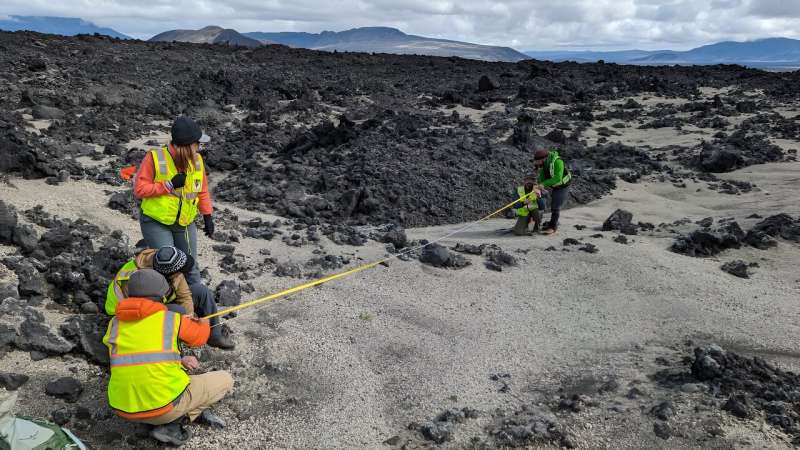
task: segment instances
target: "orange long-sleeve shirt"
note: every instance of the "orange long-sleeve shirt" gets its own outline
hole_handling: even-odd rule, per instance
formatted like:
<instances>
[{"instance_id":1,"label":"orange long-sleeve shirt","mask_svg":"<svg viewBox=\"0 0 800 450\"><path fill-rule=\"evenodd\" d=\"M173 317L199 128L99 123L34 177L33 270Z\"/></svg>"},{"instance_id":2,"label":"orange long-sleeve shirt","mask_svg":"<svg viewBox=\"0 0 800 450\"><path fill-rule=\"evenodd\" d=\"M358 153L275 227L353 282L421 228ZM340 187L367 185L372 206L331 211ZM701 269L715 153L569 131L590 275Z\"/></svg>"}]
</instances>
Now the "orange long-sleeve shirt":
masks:
<instances>
[{"instance_id":1,"label":"orange long-sleeve shirt","mask_svg":"<svg viewBox=\"0 0 800 450\"><path fill-rule=\"evenodd\" d=\"M138 170L135 181L134 195L139 199L154 197L169 194L171 190L171 185L166 182L154 182L155 170L154 163L151 152L147 152ZM202 189L198 196L199 201L198 208L201 215L206 215L211 214L213 210L212 203L208 187L208 173L206 172L203 178L203 184ZM174 157L174 150L170 144L169 148L170 154Z\"/></svg>"}]
</instances>

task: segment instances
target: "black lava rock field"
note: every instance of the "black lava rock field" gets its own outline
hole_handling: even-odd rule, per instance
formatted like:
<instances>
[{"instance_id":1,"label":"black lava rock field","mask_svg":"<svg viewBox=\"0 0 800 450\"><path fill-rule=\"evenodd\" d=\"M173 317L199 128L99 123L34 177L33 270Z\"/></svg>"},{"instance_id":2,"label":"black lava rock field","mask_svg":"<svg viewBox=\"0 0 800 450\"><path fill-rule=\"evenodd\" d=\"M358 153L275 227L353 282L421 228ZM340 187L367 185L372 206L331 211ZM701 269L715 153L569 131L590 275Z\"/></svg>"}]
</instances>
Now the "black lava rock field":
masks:
<instances>
[{"instance_id":1,"label":"black lava rock field","mask_svg":"<svg viewBox=\"0 0 800 450\"><path fill-rule=\"evenodd\" d=\"M205 157L212 175L217 181L215 196L257 210L276 212L310 224L325 222L414 226L468 221L507 202L508 191L532 170L531 155L539 147L558 148L576 176L571 193L572 203L587 203L614 188L617 174L633 181L642 175L677 170L662 159L638 148L604 142L589 147L580 137L593 117L625 117L642 113L634 100L615 110L600 103L645 93L689 99L690 122L720 120L759 109L762 105L744 102L737 93L701 102L698 86L759 88L770 98L783 103L797 99L797 73L770 73L733 66L687 67L643 67L527 61L516 63L490 63L454 58L318 52L275 46L251 49L212 45L121 41L99 36L60 37L21 32L0 34L0 172L47 178L54 183L72 177L117 184L115 168L138 161L144 149L125 145L150 131L165 130L165 123L184 113L199 119L213 139ZM680 170L723 171L765 161L779 161L787 157L776 147L762 145L762 133L796 136L797 122L767 115L759 120L748 120L736 135L708 141L698 148L677 150ZM75 157L97 157L98 149L115 160L111 166L85 167ZM48 127L33 134L23 117L51 121ZM650 114L662 121L684 111L663 107ZM536 110L552 103L564 108L551 114L539 114Z\"/></svg>"}]
</instances>

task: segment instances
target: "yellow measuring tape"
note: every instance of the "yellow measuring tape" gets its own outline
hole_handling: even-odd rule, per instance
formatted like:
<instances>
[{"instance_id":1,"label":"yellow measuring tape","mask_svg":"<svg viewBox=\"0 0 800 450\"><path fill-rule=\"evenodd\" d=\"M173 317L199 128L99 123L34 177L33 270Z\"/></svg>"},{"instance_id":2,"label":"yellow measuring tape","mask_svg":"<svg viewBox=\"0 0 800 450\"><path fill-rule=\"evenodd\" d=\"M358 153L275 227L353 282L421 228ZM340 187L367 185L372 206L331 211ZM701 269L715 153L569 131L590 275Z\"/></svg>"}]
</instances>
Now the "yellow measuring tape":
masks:
<instances>
[{"instance_id":1,"label":"yellow measuring tape","mask_svg":"<svg viewBox=\"0 0 800 450\"><path fill-rule=\"evenodd\" d=\"M349 270L331 275L272 294L246 302L242 304L219 311L213 314L207 315L202 319L209 319L226 315L230 313L261 304L295 293L341 278L369 269L373 268L401 255L413 251L418 250L459 233L474 225L490 218L509 208L524 199L522 197L489 214L475 221L470 223L466 226L428 243L423 245L408 249L399 253L380 260L362 265Z\"/></svg>"}]
</instances>

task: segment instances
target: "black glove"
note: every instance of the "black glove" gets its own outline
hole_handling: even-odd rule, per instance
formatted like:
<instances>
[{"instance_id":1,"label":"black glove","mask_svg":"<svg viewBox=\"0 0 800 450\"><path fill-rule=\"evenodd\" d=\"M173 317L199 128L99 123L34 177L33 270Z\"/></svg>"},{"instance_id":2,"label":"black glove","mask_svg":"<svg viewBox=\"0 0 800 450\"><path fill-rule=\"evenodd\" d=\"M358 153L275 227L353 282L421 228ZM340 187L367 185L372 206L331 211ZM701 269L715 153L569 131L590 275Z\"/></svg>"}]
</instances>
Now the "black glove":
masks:
<instances>
[{"instance_id":1,"label":"black glove","mask_svg":"<svg viewBox=\"0 0 800 450\"><path fill-rule=\"evenodd\" d=\"M208 214L203 216L205 228L204 226L204 230L205 234L209 237L212 237L214 233L215 229L214 222L211 214Z\"/></svg>"},{"instance_id":2,"label":"black glove","mask_svg":"<svg viewBox=\"0 0 800 450\"><path fill-rule=\"evenodd\" d=\"M174 176L171 180L172 185L173 189L181 188L185 186L186 175L182 173L178 173L178 174Z\"/></svg>"}]
</instances>

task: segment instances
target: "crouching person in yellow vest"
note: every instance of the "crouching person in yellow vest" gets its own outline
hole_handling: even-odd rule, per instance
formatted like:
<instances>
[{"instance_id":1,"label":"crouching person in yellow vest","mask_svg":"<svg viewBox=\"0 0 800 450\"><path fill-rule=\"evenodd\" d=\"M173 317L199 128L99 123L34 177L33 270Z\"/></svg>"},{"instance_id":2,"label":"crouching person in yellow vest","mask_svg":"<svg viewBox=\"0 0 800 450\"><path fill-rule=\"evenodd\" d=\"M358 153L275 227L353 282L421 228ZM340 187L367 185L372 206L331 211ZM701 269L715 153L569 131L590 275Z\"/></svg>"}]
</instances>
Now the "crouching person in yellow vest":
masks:
<instances>
[{"instance_id":1,"label":"crouching person in yellow vest","mask_svg":"<svg viewBox=\"0 0 800 450\"><path fill-rule=\"evenodd\" d=\"M218 309L212 292L201 282L188 284L185 276L194 268L194 259L176 247L172 246L164 246L157 250L151 249L145 249L123 266L109 285L104 308L107 314L114 316L119 300L128 296L127 286L130 276L139 269L153 269L165 276L168 280L171 289L169 294L162 299L168 309L175 312L203 317L216 313ZM226 325L216 326L220 320L215 318L211 320L212 332L207 345L222 349L233 349L235 344Z\"/></svg>"},{"instance_id":2,"label":"crouching person in yellow vest","mask_svg":"<svg viewBox=\"0 0 800 450\"><path fill-rule=\"evenodd\" d=\"M180 422L185 416L191 423L198 419L214 426L225 426L225 421L206 410L221 399L233 388L233 379L227 371L216 371L198 375L188 375L187 371L196 370L200 365L194 356L180 356L180 341L192 348L205 345L210 333L210 325L206 320L192 318L168 310L161 300L169 291L169 285L162 275L150 269L140 269L133 273L128 281L128 297L119 302L115 316L110 323L102 342L109 348L111 374L108 387L108 398L110 406L116 414L127 420L155 425L150 434L158 441L179 446L190 438L190 433Z\"/></svg>"},{"instance_id":3,"label":"crouching person in yellow vest","mask_svg":"<svg viewBox=\"0 0 800 450\"><path fill-rule=\"evenodd\" d=\"M128 296L128 282L132 274L140 269L153 269L157 253L161 250L145 249L121 267L108 287L104 308L105 312L109 315L115 315L117 306L120 301ZM166 297L161 299L164 303L178 305L182 308L173 310L185 314L194 314L194 308L191 290L181 270L176 270L170 274L161 273L168 279L170 290ZM191 257L180 252L184 255L183 267L178 268L188 272L194 263ZM175 247L166 247L165 250Z\"/></svg>"},{"instance_id":4,"label":"crouching person in yellow vest","mask_svg":"<svg viewBox=\"0 0 800 450\"><path fill-rule=\"evenodd\" d=\"M544 209L543 199L541 197L541 192L536 189L536 180L531 177L526 177L521 186L518 186L514 194L520 200L513 207L517 219L513 231L514 235L520 236L529 235L528 227L532 221L534 224L533 232L538 232L540 228L542 217L542 209Z\"/></svg>"}]
</instances>

